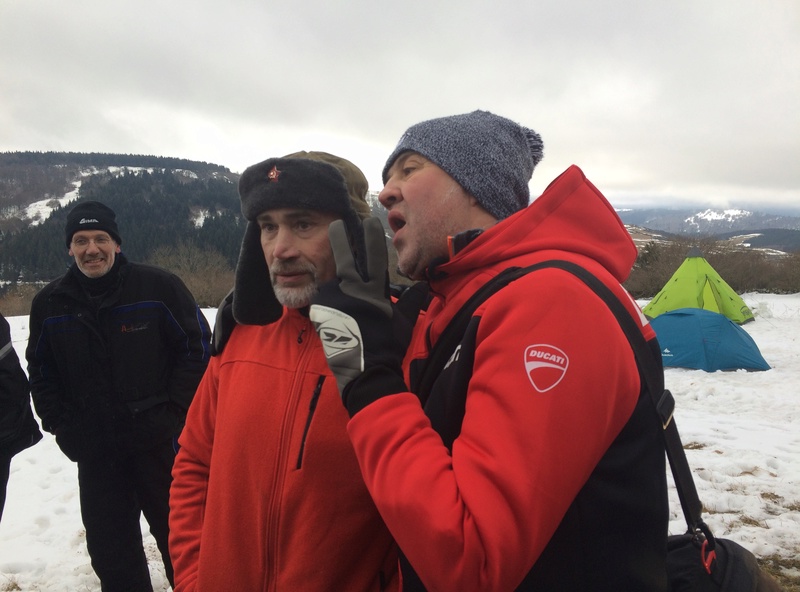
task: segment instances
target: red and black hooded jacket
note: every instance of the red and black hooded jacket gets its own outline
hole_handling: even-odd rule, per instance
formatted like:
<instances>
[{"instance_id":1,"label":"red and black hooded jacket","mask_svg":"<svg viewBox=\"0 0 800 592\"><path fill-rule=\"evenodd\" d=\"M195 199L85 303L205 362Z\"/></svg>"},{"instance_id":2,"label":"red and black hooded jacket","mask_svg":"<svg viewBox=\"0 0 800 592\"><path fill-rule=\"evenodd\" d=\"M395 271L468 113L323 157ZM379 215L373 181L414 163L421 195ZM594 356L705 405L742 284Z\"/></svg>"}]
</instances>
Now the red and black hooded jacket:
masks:
<instances>
[{"instance_id":1,"label":"red and black hooded jacket","mask_svg":"<svg viewBox=\"0 0 800 592\"><path fill-rule=\"evenodd\" d=\"M528 274L496 293L477 309L462 342L423 403L413 390L419 370L450 320L476 290L505 269L555 259L576 262L604 282L640 322L646 339L654 336L635 303L621 286L636 259L636 247L612 207L576 166L561 174L531 206L489 228L429 273L432 302L416 326L403 367L411 392L380 398L352 417L347 427L369 491L405 557L403 590L666 590L665 559L668 516L664 451L659 418L642 388L634 356L625 335L605 303L578 278L560 269L545 269ZM460 398L464 414L452 413Z\"/></svg>"}]
</instances>

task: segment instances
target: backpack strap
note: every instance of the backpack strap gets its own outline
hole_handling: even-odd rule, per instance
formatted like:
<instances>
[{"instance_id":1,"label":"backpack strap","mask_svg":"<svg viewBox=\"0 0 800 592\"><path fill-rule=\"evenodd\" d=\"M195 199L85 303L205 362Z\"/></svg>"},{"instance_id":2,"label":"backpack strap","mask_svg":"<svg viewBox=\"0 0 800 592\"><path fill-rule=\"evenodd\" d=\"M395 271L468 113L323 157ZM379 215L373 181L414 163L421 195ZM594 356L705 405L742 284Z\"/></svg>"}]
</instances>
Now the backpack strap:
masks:
<instances>
[{"instance_id":1,"label":"backpack strap","mask_svg":"<svg viewBox=\"0 0 800 592\"><path fill-rule=\"evenodd\" d=\"M549 261L523 268L519 267L510 267L504 270L477 290L458 311L442 333L431 351L418 379L415 392L423 402L427 400L434 383L443 369L454 349L458 346L475 311L489 297L515 280L532 271L548 266Z\"/></svg>"},{"instance_id":2,"label":"backpack strap","mask_svg":"<svg viewBox=\"0 0 800 592\"><path fill-rule=\"evenodd\" d=\"M475 292L456 314L445 329L432 350L419 378L417 392L422 401L426 400L435 382L453 351L458 346L472 316L479 306L492 295L515 280L531 272L546 268L556 268L569 272L581 280L604 301L616 318L627 338L635 355L641 378L645 383L654 407L660 418L664 432L665 448L689 532L695 535L699 530L707 537L709 550L713 550L715 541L711 531L702 519L702 508L673 415L675 404L673 396L670 391L664 388L663 369L660 357L660 346L655 338L649 344L641 331L639 325L616 295L599 279L580 265L565 260L549 260L526 267L513 267L506 269Z\"/></svg>"}]
</instances>

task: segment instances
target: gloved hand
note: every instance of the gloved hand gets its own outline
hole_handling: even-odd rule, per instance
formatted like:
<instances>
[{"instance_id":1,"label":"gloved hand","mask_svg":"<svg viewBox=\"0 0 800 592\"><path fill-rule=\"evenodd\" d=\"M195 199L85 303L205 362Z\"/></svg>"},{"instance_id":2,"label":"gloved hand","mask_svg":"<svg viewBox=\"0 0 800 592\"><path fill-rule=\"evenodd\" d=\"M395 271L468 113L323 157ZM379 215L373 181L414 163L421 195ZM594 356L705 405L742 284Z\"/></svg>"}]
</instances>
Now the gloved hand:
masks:
<instances>
[{"instance_id":1,"label":"gloved hand","mask_svg":"<svg viewBox=\"0 0 800 592\"><path fill-rule=\"evenodd\" d=\"M363 222L365 247L363 276L359 271L355 256L350 246L343 222L339 219L330 225L329 234L337 269L338 279L322 285L312 300L310 318L321 339L329 366L336 379L343 402L351 417L367 405L384 396L408 390L403 379L401 365L408 342L408 332L403 316L394 313L389 295L388 270L388 257L383 227L379 219L371 218Z\"/></svg>"}]
</instances>

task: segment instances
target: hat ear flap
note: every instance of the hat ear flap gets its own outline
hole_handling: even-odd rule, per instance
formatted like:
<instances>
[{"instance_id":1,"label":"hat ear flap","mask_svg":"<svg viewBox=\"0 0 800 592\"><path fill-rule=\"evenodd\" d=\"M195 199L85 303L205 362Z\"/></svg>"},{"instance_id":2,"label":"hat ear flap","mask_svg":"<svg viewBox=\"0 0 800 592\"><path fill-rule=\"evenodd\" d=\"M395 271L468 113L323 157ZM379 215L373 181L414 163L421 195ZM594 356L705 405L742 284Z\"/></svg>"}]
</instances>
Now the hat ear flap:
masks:
<instances>
[{"instance_id":1,"label":"hat ear flap","mask_svg":"<svg viewBox=\"0 0 800 592\"><path fill-rule=\"evenodd\" d=\"M366 248L364 238L363 222L355 211L351 211L344 215L342 219L344 223L351 249L353 252L357 270L365 280L368 276L365 262L366 254Z\"/></svg>"},{"instance_id":2,"label":"hat ear flap","mask_svg":"<svg viewBox=\"0 0 800 592\"><path fill-rule=\"evenodd\" d=\"M232 307L233 317L239 324L256 325L265 325L276 321L282 316L283 308L276 298L271 285L269 270L260 244L260 227L254 222L249 222L244 235L235 274L235 281Z\"/></svg>"}]
</instances>

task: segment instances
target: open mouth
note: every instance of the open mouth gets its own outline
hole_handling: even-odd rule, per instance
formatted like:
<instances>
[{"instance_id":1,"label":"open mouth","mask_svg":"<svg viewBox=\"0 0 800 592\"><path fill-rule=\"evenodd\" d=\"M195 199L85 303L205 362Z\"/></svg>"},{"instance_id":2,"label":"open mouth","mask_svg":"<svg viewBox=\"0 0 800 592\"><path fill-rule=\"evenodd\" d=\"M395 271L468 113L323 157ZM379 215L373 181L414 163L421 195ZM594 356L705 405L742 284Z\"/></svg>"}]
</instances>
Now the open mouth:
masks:
<instances>
[{"instance_id":1,"label":"open mouth","mask_svg":"<svg viewBox=\"0 0 800 592\"><path fill-rule=\"evenodd\" d=\"M390 212L387 218L390 227L393 232L396 232L405 226L406 222L401 214L394 212Z\"/></svg>"}]
</instances>

